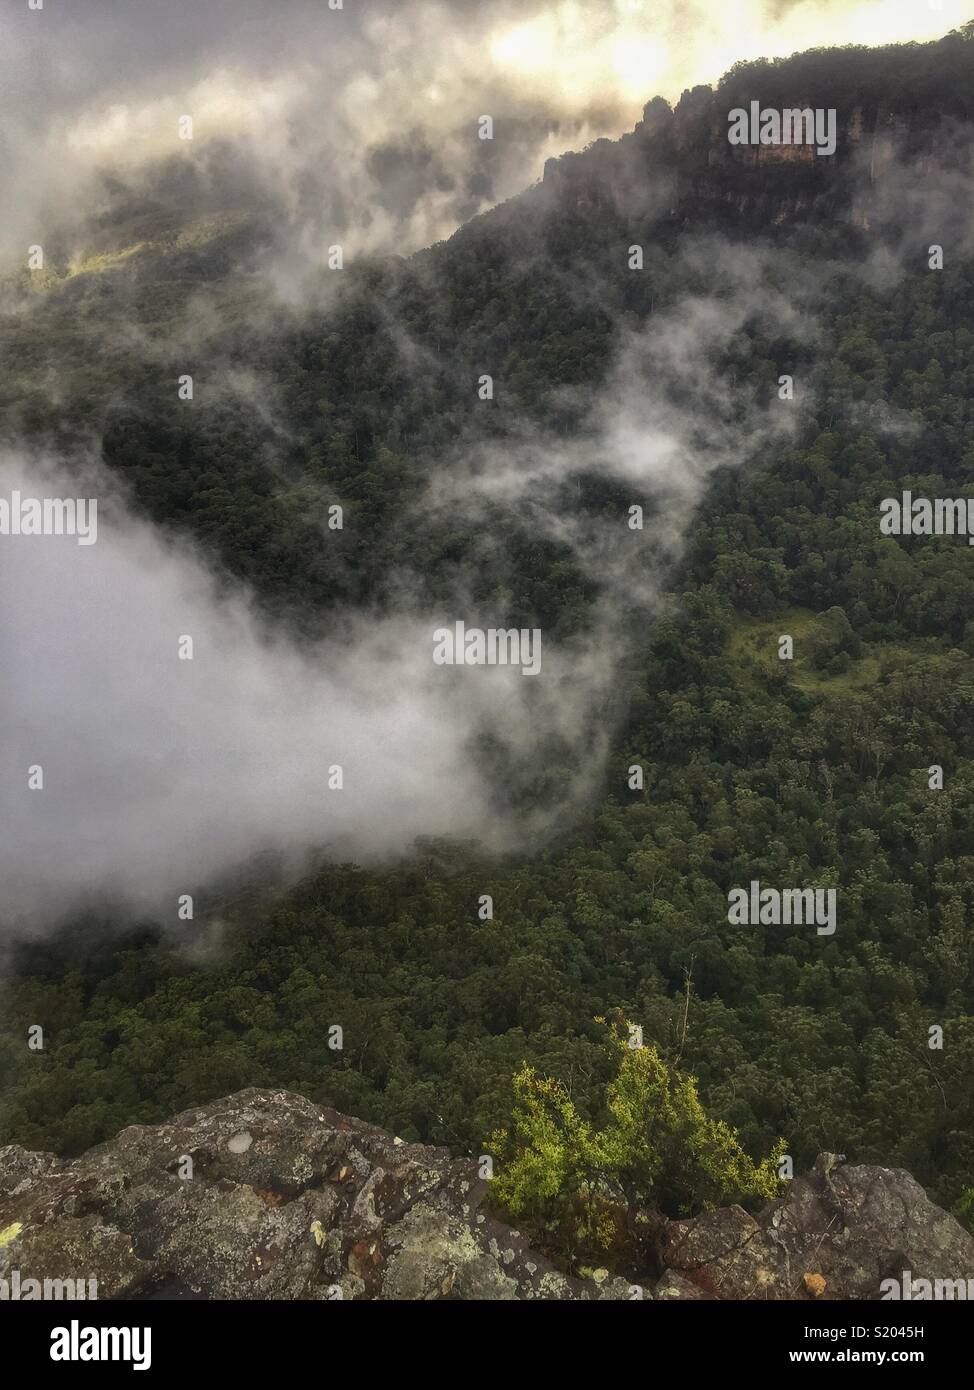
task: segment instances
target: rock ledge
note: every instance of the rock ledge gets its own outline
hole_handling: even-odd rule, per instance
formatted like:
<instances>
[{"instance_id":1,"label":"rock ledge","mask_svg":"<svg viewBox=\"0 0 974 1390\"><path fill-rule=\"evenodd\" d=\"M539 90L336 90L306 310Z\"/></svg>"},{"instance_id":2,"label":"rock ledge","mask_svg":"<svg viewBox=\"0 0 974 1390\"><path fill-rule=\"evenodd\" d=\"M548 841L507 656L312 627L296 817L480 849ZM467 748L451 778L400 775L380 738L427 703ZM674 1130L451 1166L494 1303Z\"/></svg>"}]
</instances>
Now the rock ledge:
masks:
<instances>
[{"instance_id":1,"label":"rock ledge","mask_svg":"<svg viewBox=\"0 0 974 1390\"><path fill-rule=\"evenodd\" d=\"M637 1285L620 1278L574 1279L556 1270L523 1235L480 1210L487 1188L470 1159L454 1159L443 1149L404 1143L379 1128L328 1110L294 1093L250 1089L181 1114L162 1126L131 1127L70 1163L15 1147L0 1148L0 1278L97 1280L99 1298L482 1300L781 1299L878 1298L883 1278L974 1278L974 1240L903 1171L846 1165L824 1154L811 1174L790 1184L787 1197L756 1218L736 1206L668 1225L663 1257L668 1271Z\"/></svg>"}]
</instances>

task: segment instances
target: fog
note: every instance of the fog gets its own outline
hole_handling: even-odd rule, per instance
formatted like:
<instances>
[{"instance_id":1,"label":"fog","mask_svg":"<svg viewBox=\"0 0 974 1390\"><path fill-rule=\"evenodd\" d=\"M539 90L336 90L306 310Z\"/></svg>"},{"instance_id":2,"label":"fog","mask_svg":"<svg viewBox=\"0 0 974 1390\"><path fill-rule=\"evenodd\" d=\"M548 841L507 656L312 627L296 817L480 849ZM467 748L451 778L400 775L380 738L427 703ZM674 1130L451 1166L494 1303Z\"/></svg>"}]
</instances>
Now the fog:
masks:
<instances>
[{"instance_id":1,"label":"fog","mask_svg":"<svg viewBox=\"0 0 974 1390\"><path fill-rule=\"evenodd\" d=\"M744 323L773 314L784 323L791 310L760 290L761 257L737 253L726 265L725 296L684 302L653 333L624 336L607 390L596 397L578 441L533 432L498 452L474 449L433 469L419 512L430 518L439 506L480 521L485 504L501 498L524 508L534 531L566 543L599 589L591 629L561 651L542 635L542 672L528 680L517 669L433 666L433 630L460 621L506 626L506 612L475 613L467 596L473 570L458 574L455 596L435 612L421 613L408 598L381 617L348 612L335 621L335 638L306 648L268 625L244 587L216 576L207 557L133 516L111 476L92 465L84 481L37 457L9 453L0 460L0 496L98 498L97 544L81 545L71 536L4 536L0 542L3 631L0 814L7 831L0 845L5 919L28 929L98 893L110 892L175 920L176 896L239 866L259 850L323 850L332 858L366 859L409 850L418 835L470 836L491 850L542 842L554 821L551 807L513 814L497 807L506 789L485 751L487 734L512 767L540 773L552 739L560 749L558 813L580 807L601 776L611 725L609 699L633 609L652 615L666 562L675 558L710 470L742 462L760 439L789 432L789 411L731 401L716 372L716 356ZM583 521L558 505L559 487L583 469L605 472L656 498L644 532L630 531L624 509L614 523ZM28 769L42 768L43 789L29 788ZM180 641L192 637L192 660L179 659ZM334 766L342 767L342 789L328 787Z\"/></svg>"},{"instance_id":2,"label":"fog","mask_svg":"<svg viewBox=\"0 0 974 1390\"><path fill-rule=\"evenodd\" d=\"M713 469L742 466L761 445L790 438L798 406L744 400L720 369L720 355L746 327L815 340L814 289L795 274L786 297L772 286L765 253L709 242L685 250L709 276L711 290L682 299L638 333L619 325L612 365L574 440L514 426L503 446L466 440L434 462L415 522L443 510L485 524L491 502L515 505L537 534L565 543L598 590L589 630L561 649L542 636L542 675L528 680L516 669L433 666L433 630L458 621L508 626L507 612L474 613L469 604L476 554L439 611L422 612L403 573L399 600L380 615L341 613L329 640L302 647L261 615L249 591L214 572L211 557L154 529L127 506L117 480L91 463L84 484L58 460L15 447L0 457L0 495L98 497L98 544L79 547L71 537L0 537L0 782L2 921L33 932L83 901L109 892L175 923L177 899L270 848L362 861L409 851L417 835L469 836L492 850L538 845L598 787L613 726L612 687L632 638L631 615L650 620ZM135 188L155 161L174 158L178 115L194 114L194 160L221 193L232 184L243 207L260 206L293 232L294 255L314 263L338 227L357 249L409 251L538 176L543 158L572 144L571 135L629 129L648 95L718 73L731 18L703 21L695 6L654 7L651 24L639 6L592 6L604 29L592 34L588 67L569 42L568 5L346 5L340 13L297 1L268 17L266 5L86 6L83 15L47 0L43 11L6 15L6 64L18 63L1 153L9 189L0 235L6 245L43 238L44 227L90 219L109 185ZM560 490L585 473L600 473L653 500L642 533L628 528L626 514L595 521L560 503ZM536 770L557 746L558 803L515 813L505 806L505 773L485 750L502 747L504 767ZM674 57L642 88L625 66L610 79L612 45L636 23ZM830 6L768 6L765 52L831 14ZM566 75L559 88L548 64L533 70L521 26L537 19ZM476 118L493 110L509 139L477 143ZM275 411L274 399L238 371L235 387ZM179 659L181 638L193 638L193 660ZM29 787L29 768L41 767L43 789ZM41 84L50 101L30 100L30 83Z\"/></svg>"},{"instance_id":3,"label":"fog","mask_svg":"<svg viewBox=\"0 0 974 1390\"><path fill-rule=\"evenodd\" d=\"M0 250L13 260L62 231L84 241L84 224L107 205L106 174L132 184L163 160L200 161L212 141L232 143L250 184L265 188L297 254L316 260L338 235L348 240L350 251L408 252L451 233L462 221L539 179L546 157L631 129L651 95L674 99L695 82L714 82L738 59L782 56L816 44L879 43L936 37L968 17L961 0L943 0L941 7L872 0L851 7L840 0L750 0L724 9L696 0L488 0L345 0L338 11L323 0L173 0L163 6L149 0L45 0L41 10L9 5L0 17L0 173L5 191ZM485 113L497 123L493 141L477 139L477 121ZM193 118L193 141L180 140L176 125L184 114Z\"/></svg>"},{"instance_id":4,"label":"fog","mask_svg":"<svg viewBox=\"0 0 974 1390\"><path fill-rule=\"evenodd\" d=\"M199 554L171 543L110 498L110 480L93 473L85 495L100 497L97 545L81 547L72 537L4 537L0 546L3 628L0 812L5 830L0 846L5 918L65 907L76 894L109 887L144 905L161 906L166 894L185 892L259 848L323 846L342 858L400 848L420 832L485 832L486 787L467 743L483 701L497 699L499 683L514 715L518 692L513 672L477 670L463 688L432 666L430 626L407 620L361 622L346 636L302 653L267 629L242 590L222 591ZM54 469L7 456L0 466L3 495L18 487L24 496L77 496L77 484ZM41 766L43 789L28 790L28 767ZM193 638L192 660L179 659L180 638ZM343 787L329 789L329 769L342 767Z\"/></svg>"}]
</instances>

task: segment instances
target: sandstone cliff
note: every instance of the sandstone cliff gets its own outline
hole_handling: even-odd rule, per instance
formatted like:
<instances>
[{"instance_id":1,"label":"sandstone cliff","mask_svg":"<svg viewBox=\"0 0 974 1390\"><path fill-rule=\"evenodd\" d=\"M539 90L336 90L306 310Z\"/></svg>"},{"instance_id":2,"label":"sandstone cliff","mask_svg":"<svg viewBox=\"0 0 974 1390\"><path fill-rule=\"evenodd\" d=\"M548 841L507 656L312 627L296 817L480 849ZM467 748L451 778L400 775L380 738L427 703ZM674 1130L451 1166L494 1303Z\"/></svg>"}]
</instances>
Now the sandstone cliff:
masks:
<instances>
[{"instance_id":1,"label":"sandstone cliff","mask_svg":"<svg viewBox=\"0 0 974 1390\"><path fill-rule=\"evenodd\" d=\"M898 79L887 78L861 55L810 53L775 62L742 64L715 89L705 85L686 90L674 107L658 96L649 101L633 131L616 141L601 139L584 150L549 159L544 167L542 192L568 210L616 208L638 231L640 218L704 228L710 220L755 236L791 220L831 227L838 223L867 232L899 215L917 221L919 207L970 178L969 151L974 104L968 95L959 100L946 90L955 83L966 93L974 70L974 31L964 40L953 34L936 47L950 71L939 91L921 45L909 50ZM834 110L836 142L835 153L822 158L811 144L729 144L728 113L754 100L772 109Z\"/></svg>"}]
</instances>

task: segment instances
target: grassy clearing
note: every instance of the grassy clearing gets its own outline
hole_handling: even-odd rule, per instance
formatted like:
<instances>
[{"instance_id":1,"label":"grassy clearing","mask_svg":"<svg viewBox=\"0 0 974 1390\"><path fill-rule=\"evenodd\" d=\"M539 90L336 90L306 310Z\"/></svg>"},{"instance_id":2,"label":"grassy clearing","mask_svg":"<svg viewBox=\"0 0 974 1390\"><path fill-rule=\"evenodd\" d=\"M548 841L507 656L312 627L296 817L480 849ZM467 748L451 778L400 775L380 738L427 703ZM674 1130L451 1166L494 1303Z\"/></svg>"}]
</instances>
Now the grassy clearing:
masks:
<instances>
[{"instance_id":1,"label":"grassy clearing","mask_svg":"<svg viewBox=\"0 0 974 1390\"><path fill-rule=\"evenodd\" d=\"M821 628L820 616L810 609L789 607L774 618L738 622L728 640L726 653L739 672L743 684L765 684L769 676L789 681L807 693L818 695L848 695L871 688L891 666L900 665L925 651L924 643L886 642L862 643L859 656L850 656L845 670L837 670L813 664L812 641ZM782 635L790 635L794 641L794 655L791 661L780 660L778 642Z\"/></svg>"}]
</instances>

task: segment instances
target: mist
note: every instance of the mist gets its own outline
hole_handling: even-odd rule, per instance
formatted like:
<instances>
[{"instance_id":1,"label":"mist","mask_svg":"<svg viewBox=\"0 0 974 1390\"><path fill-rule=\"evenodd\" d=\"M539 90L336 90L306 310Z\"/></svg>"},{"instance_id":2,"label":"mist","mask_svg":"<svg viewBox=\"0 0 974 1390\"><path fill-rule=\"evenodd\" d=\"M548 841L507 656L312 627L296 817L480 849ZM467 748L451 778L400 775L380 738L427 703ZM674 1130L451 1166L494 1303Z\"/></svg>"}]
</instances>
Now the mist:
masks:
<instances>
[{"instance_id":1,"label":"mist","mask_svg":"<svg viewBox=\"0 0 974 1390\"><path fill-rule=\"evenodd\" d=\"M473 443L439 461L410 525L421 525L441 508L479 526L485 551L494 544L486 509L499 501L519 509L534 533L566 543L598 591L587 629L560 647L542 632L542 673L528 680L515 668L433 666L433 631L458 621L507 626L506 611L477 612L468 595L479 556L471 553L448 601L425 613L416 605L408 572L399 577L393 606L379 615L350 610L335 616L328 640L303 645L267 620L244 585L218 574L198 550L137 518L109 473L93 464L82 474L21 451L0 459L0 496L98 498L97 544L82 546L71 536L4 536L0 542L3 729L0 735L0 813L8 829L0 848L7 925L30 932L84 901L106 893L175 923L177 896L221 877L265 849L363 862L410 851L417 836L469 837L489 851L536 846L593 794L602 775L613 724L612 691L638 613L641 631L657 609L666 568L677 557L710 473L719 466L741 466L762 440L788 437L789 409L738 400L718 371L718 356L747 322L808 325L797 309L767 290L761 255L707 245L690 252L721 268L723 294L686 299L644 333L623 333L608 383L592 400L580 437L569 440L536 430L499 445ZM653 501L644 532L629 529L625 507L614 520L578 515L561 494L582 471L603 473ZM539 776L557 749L557 811L541 799L526 810L504 805L509 768ZM42 768L43 789L30 789L28 769ZM179 658L188 637L193 659ZM484 750L502 749L500 764Z\"/></svg>"},{"instance_id":2,"label":"mist","mask_svg":"<svg viewBox=\"0 0 974 1390\"><path fill-rule=\"evenodd\" d=\"M0 459L0 492L99 498L98 544L80 548L71 537L0 537L0 691L6 716L0 737L3 919L15 931L36 931L80 902L108 893L175 923L176 900L269 849L364 862L409 852L418 836L470 837L490 851L539 846L598 789L614 729L614 680L633 639L633 615L646 631L714 469L743 467L765 444L789 439L799 407L744 399L718 359L745 330L815 340L814 285L791 268L787 295L771 281L771 253L715 241L684 247L685 263L712 288L680 299L636 332L620 323L606 385L589 399L578 436L568 439L512 422L503 442L467 438L430 464L428 485L408 525L444 512L480 526L480 538L436 612L417 604L408 572L396 577L392 603L380 613L342 612L327 639L305 644L271 624L247 588L216 572L209 557L136 516L110 473L13 448ZM351 232L353 249L412 250L541 173L539 161L566 148L566 129L617 133L638 113L629 76L612 84L580 66L561 91L533 75L514 40L484 49L479 6L414 4L311 13L301 3L269 40L266 19L224 30L225 5L187 7L185 28L147 25L133 63L114 73L102 5L81 28L52 2L42 21L77 37L86 80L65 79L45 116L26 104L5 133L3 157L24 200L10 199L1 235L33 239L31 217L68 218L72 200L90 217L137 194L173 152L179 112L192 109L197 133L191 159L202 207L261 209L287 231L294 260L279 273L293 295L334 234ZM587 628L560 647L542 633L542 672L536 681L513 669L433 666L433 631L458 621L508 627L507 611L476 612L470 598L477 562L491 551L490 509L496 502L517 510L535 534L565 544L596 590ZM563 495L588 474L613 479L648 508L643 532L628 528L625 507L614 517L585 515ZM557 811L542 797L523 810L509 769L544 772L557 783ZM238 368L233 387L287 432L272 395ZM492 6L491 25L513 24L567 7ZM476 142L478 114L496 109L504 141ZM219 310L195 300L191 335ZM693 7L672 6L659 24L693 18ZM15 46L37 41L20 15ZM31 789L28 769L43 769L43 789ZM192 660L180 660L180 642L192 637ZM131 327L138 350L158 348ZM621 5L600 10L620 25ZM694 48L680 62L704 61Z\"/></svg>"},{"instance_id":3,"label":"mist","mask_svg":"<svg viewBox=\"0 0 974 1390\"><path fill-rule=\"evenodd\" d=\"M0 74L4 96L0 172L7 195L0 223L0 250L14 262L32 245L62 237L78 247L91 243L92 222L111 217L121 188L143 196L169 162L198 167L204 179L214 176L213 146L234 151L216 183L224 209L238 191L263 190L278 230L296 258L318 265L335 239L345 240L349 254L409 252L451 234L462 222L540 178L546 158L631 129L651 95L673 99L694 83L713 83L738 59L782 56L816 44L871 43L936 37L968 17L960 0L945 0L940 9L871 0L852 8L835 0L753 0L724 11L692 0L592 0L583 6L570 0L344 0L339 10L320 0L291 0L271 10L260 0L181 0L176 4L46 1L42 10L14 7L0 18ZM478 120L488 113L496 123L494 140L478 139ZM180 139L177 124L187 114L193 121L193 139Z\"/></svg>"},{"instance_id":4,"label":"mist","mask_svg":"<svg viewBox=\"0 0 974 1390\"><path fill-rule=\"evenodd\" d=\"M107 890L154 910L262 848L324 846L341 859L403 848L418 833L485 831L486 786L466 746L477 719L480 680L462 690L434 678L428 630L418 624L360 620L348 635L305 652L273 634L242 588L225 589L194 550L164 538L111 497L108 478L92 476L100 497L98 544L83 548L72 537L4 537L0 549L3 631L0 815L6 828L0 851L7 921L66 909L80 895ZM7 455L0 466L4 493L18 487L24 496L77 496L79 481L50 466ZM28 766L42 767L43 790L28 790ZM179 659L180 638L192 637L192 660ZM342 767L342 789L329 789L330 768Z\"/></svg>"}]
</instances>

